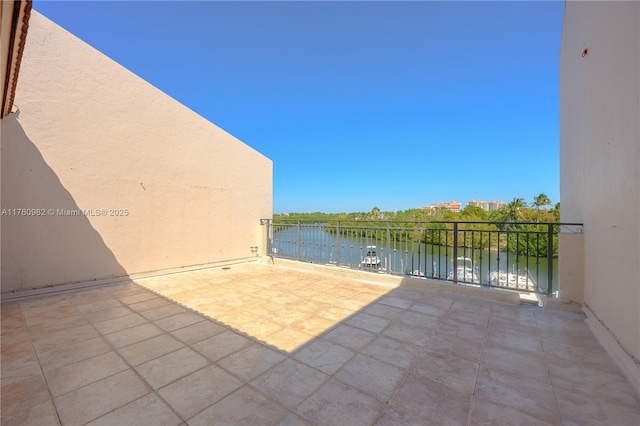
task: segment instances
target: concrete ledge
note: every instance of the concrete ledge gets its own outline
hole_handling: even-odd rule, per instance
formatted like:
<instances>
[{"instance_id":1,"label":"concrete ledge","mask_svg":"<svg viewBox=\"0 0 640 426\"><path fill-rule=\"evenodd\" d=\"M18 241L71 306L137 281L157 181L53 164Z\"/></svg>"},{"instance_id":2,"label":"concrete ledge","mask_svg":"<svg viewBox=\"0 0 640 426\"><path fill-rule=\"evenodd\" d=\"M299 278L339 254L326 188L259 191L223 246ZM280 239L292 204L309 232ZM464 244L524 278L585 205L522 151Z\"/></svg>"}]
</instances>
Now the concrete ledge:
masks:
<instances>
[{"instance_id":1,"label":"concrete ledge","mask_svg":"<svg viewBox=\"0 0 640 426\"><path fill-rule=\"evenodd\" d=\"M378 285L393 287L403 286L477 298L514 305L520 305L520 297L518 293L499 289L483 288L407 276L400 276L369 272L327 265L322 265L277 258L262 257L258 262L267 265L271 265L281 268L314 273Z\"/></svg>"},{"instance_id":2,"label":"concrete ledge","mask_svg":"<svg viewBox=\"0 0 640 426\"><path fill-rule=\"evenodd\" d=\"M173 268L142 272L129 275L117 276L85 281L53 285L46 287L18 290L0 294L0 303L19 300L42 295L73 291L95 287L133 281L133 280L166 275L182 273L231 265L242 263L254 262L258 259L255 257L251 257L210 263Z\"/></svg>"},{"instance_id":3,"label":"concrete ledge","mask_svg":"<svg viewBox=\"0 0 640 426\"><path fill-rule=\"evenodd\" d=\"M640 361L634 359L620 344L615 336L597 317L589 307L585 305L583 309L586 316L585 321L597 339L620 369L622 373L632 386L639 398L640 396Z\"/></svg>"},{"instance_id":4,"label":"concrete ledge","mask_svg":"<svg viewBox=\"0 0 640 426\"><path fill-rule=\"evenodd\" d=\"M554 311L561 311L566 312L581 313L583 312L582 305L574 302L569 301L565 301L553 299L544 298L540 300L542 305L545 310Z\"/></svg>"}]
</instances>

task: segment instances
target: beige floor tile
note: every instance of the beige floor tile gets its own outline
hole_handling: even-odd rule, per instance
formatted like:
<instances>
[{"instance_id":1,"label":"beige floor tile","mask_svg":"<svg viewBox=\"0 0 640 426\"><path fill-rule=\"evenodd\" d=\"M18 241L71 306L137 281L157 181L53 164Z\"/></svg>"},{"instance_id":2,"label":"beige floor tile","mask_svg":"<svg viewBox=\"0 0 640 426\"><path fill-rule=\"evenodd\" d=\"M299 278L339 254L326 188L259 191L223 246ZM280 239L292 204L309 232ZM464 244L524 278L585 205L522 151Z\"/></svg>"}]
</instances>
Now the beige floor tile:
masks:
<instances>
[{"instance_id":1,"label":"beige floor tile","mask_svg":"<svg viewBox=\"0 0 640 426\"><path fill-rule=\"evenodd\" d=\"M486 337L487 326L467 323L445 317L436 330L437 332L457 337L482 343Z\"/></svg>"},{"instance_id":2,"label":"beige floor tile","mask_svg":"<svg viewBox=\"0 0 640 426\"><path fill-rule=\"evenodd\" d=\"M433 330L416 327L399 322L393 322L382 333L382 335L407 343L411 343L418 346L422 346L426 345L433 333Z\"/></svg>"},{"instance_id":3,"label":"beige floor tile","mask_svg":"<svg viewBox=\"0 0 640 426\"><path fill-rule=\"evenodd\" d=\"M136 293L132 295L122 296L119 297L120 302L126 305L134 304L137 303L153 299L157 297L154 293L147 291L142 291Z\"/></svg>"},{"instance_id":4,"label":"beige floor tile","mask_svg":"<svg viewBox=\"0 0 640 426\"><path fill-rule=\"evenodd\" d=\"M400 342L396 340L390 339L383 336L379 336L370 343L367 347L362 350L363 354L369 355L402 368L409 368L418 354L419 348L413 344Z\"/></svg>"},{"instance_id":5,"label":"beige floor tile","mask_svg":"<svg viewBox=\"0 0 640 426\"><path fill-rule=\"evenodd\" d=\"M311 315L310 313L287 308L283 306L278 310L271 313L268 318L276 323L281 324L285 326L289 326L295 323L303 320Z\"/></svg>"},{"instance_id":6,"label":"beige floor tile","mask_svg":"<svg viewBox=\"0 0 640 426\"><path fill-rule=\"evenodd\" d=\"M63 424L74 425L84 424L127 404L147 394L149 390L133 371L127 370L56 398L54 402Z\"/></svg>"},{"instance_id":7,"label":"beige floor tile","mask_svg":"<svg viewBox=\"0 0 640 426\"><path fill-rule=\"evenodd\" d=\"M156 297L156 298L128 305L128 308L134 311L139 313L156 308L164 306L167 306L170 302L164 298L160 297Z\"/></svg>"},{"instance_id":8,"label":"beige floor tile","mask_svg":"<svg viewBox=\"0 0 640 426\"><path fill-rule=\"evenodd\" d=\"M173 331L202 321L205 319L201 316L190 312L184 312L176 315L160 319L154 322L156 325L166 331Z\"/></svg>"},{"instance_id":9,"label":"beige floor tile","mask_svg":"<svg viewBox=\"0 0 640 426\"><path fill-rule=\"evenodd\" d=\"M500 347L490 346L486 343L482 356L481 365L487 369L501 371L519 376L525 378L551 384L546 361L542 353L538 353L516 349L506 350Z\"/></svg>"},{"instance_id":10,"label":"beige floor tile","mask_svg":"<svg viewBox=\"0 0 640 426\"><path fill-rule=\"evenodd\" d=\"M32 347L30 341L28 339L9 342L3 341L0 349L1 357L1 369L2 385L4 385L25 379L33 375L40 374L40 369L39 364Z\"/></svg>"},{"instance_id":11,"label":"beige floor tile","mask_svg":"<svg viewBox=\"0 0 640 426\"><path fill-rule=\"evenodd\" d=\"M109 297L105 299L84 304L76 305L76 307L81 313L86 314L94 312L124 307L118 300Z\"/></svg>"},{"instance_id":12,"label":"beige floor tile","mask_svg":"<svg viewBox=\"0 0 640 426\"><path fill-rule=\"evenodd\" d=\"M441 354L425 351L418 358L411 368L409 372L412 375L445 385L462 395L469 395L473 394L478 372L478 364L445 354Z\"/></svg>"},{"instance_id":13,"label":"beige floor tile","mask_svg":"<svg viewBox=\"0 0 640 426\"><path fill-rule=\"evenodd\" d=\"M246 322L239 326L239 330L255 339L263 341L267 341L269 336L275 333L283 328L283 325L274 322L262 317L256 316L250 322Z\"/></svg>"},{"instance_id":14,"label":"beige floor tile","mask_svg":"<svg viewBox=\"0 0 640 426\"><path fill-rule=\"evenodd\" d=\"M99 335L92 326L87 325L85 326L74 327L64 329L58 332L52 332L45 336L33 337L33 344L37 354L46 351L53 351L64 347L93 339L99 336Z\"/></svg>"},{"instance_id":15,"label":"beige floor tile","mask_svg":"<svg viewBox=\"0 0 640 426\"><path fill-rule=\"evenodd\" d=\"M211 365L197 371L174 382L159 390L158 393L182 418L187 419L195 415L241 387L243 383L239 380L219 367Z\"/></svg>"},{"instance_id":16,"label":"beige floor tile","mask_svg":"<svg viewBox=\"0 0 640 426\"><path fill-rule=\"evenodd\" d=\"M274 403L250 388L245 386L188 420L189 426L234 425L273 425L278 424L289 416L290 412L286 409L278 404Z\"/></svg>"},{"instance_id":17,"label":"beige floor tile","mask_svg":"<svg viewBox=\"0 0 640 426\"><path fill-rule=\"evenodd\" d=\"M516 410L521 411L528 415L550 423L558 423L560 419L553 390L550 384L534 380L527 380L522 377L500 371L486 369L481 366L478 376L475 393L475 397L510 407Z\"/></svg>"},{"instance_id":18,"label":"beige floor tile","mask_svg":"<svg viewBox=\"0 0 640 426\"><path fill-rule=\"evenodd\" d=\"M347 325L340 325L323 336L323 338L330 341L354 350L359 350L371 342L376 336L376 334L371 332Z\"/></svg>"},{"instance_id":19,"label":"beige floor tile","mask_svg":"<svg viewBox=\"0 0 640 426\"><path fill-rule=\"evenodd\" d=\"M183 348L184 344L172 337L166 334L162 334L155 337L130 345L119 350L120 355L131 365L136 366L146 362L177 350Z\"/></svg>"},{"instance_id":20,"label":"beige floor tile","mask_svg":"<svg viewBox=\"0 0 640 426\"><path fill-rule=\"evenodd\" d=\"M336 322L336 323L344 321L352 316L356 311L350 309L332 306L318 310L316 313L318 316L329 319Z\"/></svg>"},{"instance_id":21,"label":"beige floor tile","mask_svg":"<svg viewBox=\"0 0 640 426\"><path fill-rule=\"evenodd\" d=\"M468 311L456 310L456 306L454 303L454 307L446 314L445 319L453 320L475 325L486 327L489 323L490 313L489 311L483 312Z\"/></svg>"},{"instance_id":22,"label":"beige floor tile","mask_svg":"<svg viewBox=\"0 0 640 426\"><path fill-rule=\"evenodd\" d=\"M408 309L413 303L413 301L397 297L387 296L382 298L377 302L379 303L390 306L402 309Z\"/></svg>"},{"instance_id":23,"label":"beige floor tile","mask_svg":"<svg viewBox=\"0 0 640 426\"><path fill-rule=\"evenodd\" d=\"M329 375L333 375L337 371L355 355L355 352L338 345L322 339L318 339L312 341L296 352L293 358L307 365L315 368Z\"/></svg>"},{"instance_id":24,"label":"beige floor tile","mask_svg":"<svg viewBox=\"0 0 640 426\"><path fill-rule=\"evenodd\" d=\"M178 426L181 422L180 418L154 393L150 393L111 412L88 423L88 426L104 426L127 425L143 425L166 426Z\"/></svg>"},{"instance_id":25,"label":"beige floor tile","mask_svg":"<svg viewBox=\"0 0 640 426\"><path fill-rule=\"evenodd\" d=\"M161 306L140 312L143 317L150 321L155 321L164 318L183 313L188 312L183 308L174 304L167 305L161 305Z\"/></svg>"},{"instance_id":26,"label":"beige floor tile","mask_svg":"<svg viewBox=\"0 0 640 426\"><path fill-rule=\"evenodd\" d=\"M307 334L289 327L285 327L269 336L265 341L268 344L282 351L290 353L294 351L314 338Z\"/></svg>"},{"instance_id":27,"label":"beige floor tile","mask_svg":"<svg viewBox=\"0 0 640 426\"><path fill-rule=\"evenodd\" d=\"M250 383L256 389L288 408L294 408L310 395L328 379L328 376L302 364L292 359L287 359L266 372Z\"/></svg>"},{"instance_id":28,"label":"beige floor tile","mask_svg":"<svg viewBox=\"0 0 640 426\"><path fill-rule=\"evenodd\" d=\"M34 359L30 361L22 361L18 364L15 359L12 363L6 362L3 357L2 361L1 380L3 386L21 381L32 377L41 375L41 369L39 363Z\"/></svg>"},{"instance_id":29,"label":"beige floor tile","mask_svg":"<svg viewBox=\"0 0 640 426\"><path fill-rule=\"evenodd\" d=\"M123 306L119 306L121 307L117 307L104 310L88 312L84 316L89 322L94 323L110 320L133 314L134 312L128 308Z\"/></svg>"},{"instance_id":30,"label":"beige floor tile","mask_svg":"<svg viewBox=\"0 0 640 426\"><path fill-rule=\"evenodd\" d=\"M140 374L153 389L158 389L203 367L208 364L207 359L189 348L186 347L152 360L135 367L136 371Z\"/></svg>"},{"instance_id":31,"label":"beige floor tile","mask_svg":"<svg viewBox=\"0 0 640 426\"><path fill-rule=\"evenodd\" d=\"M389 403L384 409L375 424L377 426L392 426L405 425L420 426L428 424L427 420L418 416L415 414Z\"/></svg>"},{"instance_id":32,"label":"beige floor tile","mask_svg":"<svg viewBox=\"0 0 640 426\"><path fill-rule=\"evenodd\" d=\"M577 389L592 396L618 403L630 405L639 405L637 396L631 391L631 387L616 367L612 365L607 366L605 365L578 363L573 361L559 360L549 360L549 370L554 388Z\"/></svg>"},{"instance_id":33,"label":"beige floor tile","mask_svg":"<svg viewBox=\"0 0 640 426\"><path fill-rule=\"evenodd\" d=\"M286 358L283 354L258 343L255 343L250 346L222 359L218 364L242 380L246 383L252 380Z\"/></svg>"},{"instance_id":34,"label":"beige floor tile","mask_svg":"<svg viewBox=\"0 0 640 426\"><path fill-rule=\"evenodd\" d=\"M219 334L228 329L212 321L206 320L172 331L171 334L187 344L192 344L204 340L209 337Z\"/></svg>"},{"instance_id":35,"label":"beige floor tile","mask_svg":"<svg viewBox=\"0 0 640 426\"><path fill-rule=\"evenodd\" d=\"M3 384L0 391L1 396L0 401L0 410L2 417L2 424L5 424L5 418L23 418L28 417L30 412L38 409L37 406L50 400L49 392L43 376L37 375L18 382L5 385Z\"/></svg>"},{"instance_id":36,"label":"beige floor tile","mask_svg":"<svg viewBox=\"0 0 640 426\"><path fill-rule=\"evenodd\" d=\"M371 424L381 411L384 404L352 387L331 379L326 383L298 407L296 411L300 416L312 424L360 425Z\"/></svg>"},{"instance_id":37,"label":"beige floor tile","mask_svg":"<svg viewBox=\"0 0 640 426\"><path fill-rule=\"evenodd\" d=\"M27 326L32 327L37 324L48 323L61 320L70 317L78 316L80 313L76 307L69 304L60 306L42 307L31 310L24 311L24 316Z\"/></svg>"},{"instance_id":38,"label":"beige floor tile","mask_svg":"<svg viewBox=\"0 0 640 426\"><path fill-rule=\"evenodd\" d=\"M389 320L361 312L354 315L348 319L345 323L354 327L357 327L371 332L378 333L382 332L389 324L391 322Z\"/></svg>"},{"instance_id":39,"label":"beige floor tile","mask_svg":"<svg viewBox=\"0 0 640 426\"><path fill-rule=\"evenodd\" d=\"M631 405L623 403L618 400L608 398L606 399L601 396L583 392L579 389L574 388L566 389L555 387L555 394L557 399L563 424L578 425L624 425L635 426L640 424L640 405L636 399L636 403Z\"/></svg>"},{"instance_id":40,"label":"beige floor tile","mask_svg":"<svg viewBox=\"0 0 640 426\"><path fill-rule=\"evenodd\" d=\"M42 338L49 338L55 335L60 335L74 333L76 329L83 328L87 330L92 329L89 322L87 321L85 317L79 314L79 315L48 322L36 324L29 327L29 333L34 340L38 340Z\"/></svg>"},{"instance_id":41,"label":"beige floor tile","mask_svg":"<svg viewBox=\"0 0 640 426\"><path fill-rule=\"evenodd\" d=\"M426 304L428 303L421 303L415 302L410 308L410 310L421 313L430 315L435 317L440 318L444 317L447 313L450 307L450 306L445 307L445 306Z\"/></svg>"},{"instance_id":42,"label":"beige floor tile","mask_svg":"<svg viewBox=\"0 0 640 426\"><path fill-rule=\"evenodd\" d=\"M406 310L399 308L379 303L375 303L367 307L364 311L369 314L377 316L390 320L397 320Z\"/></svg>"},{"instance_id":43,"label":"beige floor tile","mask_svg":"<svg viewBox=\"0 0 640 426\"><path fill-rule=\"evenodd\" d=\"M412 326L432 330L438 327L441 320L439 317L434 316L410 310L408 310L399 318L399 322Z\"/></svg>"},{"instance_id":44,"label":"beige floor tile","mask_svg":"<svg viewBox=\"0 0 640 426\"><path fill-rule=\"evenodd\" d=\"M359 415L368 402L359 400L362 395L381 404L392 398L383 410L357 424L560 424L638 424L640 401L591 332L582 315L544 311L533 307L510 306L413 288L376 286L345 279L288 271L265 265L249 264L143 280L157 294L131 282L2 304L0 311L2 395L2 424L56 424L58 412L64 424L82 424L96 419L96 424L212 424L218 423L301 424L333 423ZM184 416L182 420L140 377L179 400L182 396ZM188 311L186 307L226 321L234 330ZM307 420L283 406L307 410ZM313 337L329 324L335 327L318 338ZM261 386L236 389L247 381ZM48 390L40 370L45 371L52 391ZM127 368L131 364L142 370L140 376ZM120 362L111 345L119 346ZM211 372L210 380L198 373ZM227 379L234 384L225 392Z\"/></svg>"},{"instance_id":45,"label":"beige floor tile","mask_svg":"<svg viewBox=\"0 0 640 426\"><path fill-rule=\"evenodd\" d=\"M127 346L150 338L162 334L163 331L151 323L147 323L129 328L110 334L103 336L110 343L117 348L122 348Z\"/></svg>"},{"instance_id":46,"label":"beige floor tile","mask_svg":"<svg viewBox=\"0 0 640 426\"><path fill-rule=\"evenodd\" d=\"M372 357L360 354L348 362L334 377L342 382L352 386L378 399L379 401L386 402L390 399L398 385L405 375L406 371L396 366L378 360Z\"/></svg>"},{"instance_id":47,"label":"beige floor tile","mask_svg":"<svg viewBox=\"0 0 640 426\"><path fill-rule=\"evenodd\" d=\"M488 330L486 343L488 346L504 348L505 350L512 349L527 351L537 354L543 354L541 340L537 333L537 332L527 334L516 332L511 329L499 328L495 328L490 325Z\"/></svg>"},{"instance_id":48,"label":"beige floor tile","mask_svg":"<svg viewBox=\"0 0 640 426\"><path fill-rule=\"evenodd\" d=\"M538 426L559 425L563 424L559 420L555 422L545 421L527 414L521 410L494 402L479 398L475 398L470 416L471 424L476 425L494 426L495 425L524 425Z\"/></svg>"},{"instance_id":49,"label":"beige floor tile","mask_svg":"<svg viewBox=\"0 0 640 426\"><path fill-rule=\"evenodd\" d=\"M58 369L46 371L45 375L49 388L53 397L59 396L107 377L123 371L129 368L122 358L114 352L108 352L98 356L74 363Z\"/></svg>"},{"instance_id":50,"label":"beige floor tile","mask_svg":"<svg viewBox=\"0 0 640 426\"><path fill-rule=\"evenodd\" d=\"M4 411L2 414L2 418L1 422L3 426L45 426L60 425L59 420L53 404L50 400L46 401L31 407L29 409L11 417L5 417Z\"/></svg>"},{"instance_id":51,"label":"beige floor tile","mask_svg":"<svg viewBox=\"0 0 640 426\"><path fill-rule=\"evenodd\" d=\"M96 323L95 322L94 326L102 335L110 334L133 327L143 324L147 323L148 321L137 313L116 318Z\"/></svg>"},{"instance_id":52,"label":"beige floor tile","mask_svg":"<svg viewBox=\"0 0 640 426\"><path fill-rule=\"evenodd\" d=\"M436 332L431 337L423 348L433 352L441 354L445 354L463 359L475 363L479 363L480 361L483 347L482 342L478 342L477 340L471 340L463 339L453 336Z\"/></svg>"},{"instance_id":53,"label":"beige floor tile","mask_svg":"<svg viewBox=\"0 0 640 426\"><path fill-rule=\"evenodd\" d=\"M217 361L252 344L252 340L237 333L228 330L191 345L192 347L212 361Z\"/></svg>"},{"instance_id":54,"label":"beige floor tile","mask_svg":"<svg viewBox=\"0 0 640 426\"><path fill-rule=\"evenodd\" d=\"M405 381L401 384L392 398L391 403L404 409L425 420L423 424L446 425L465 425L471 405L471 394L461 394L444 384L409 375Z\"/></svg>"},{"instance_id":55,"label":"beige floor tile","mask_svg":"<svg viewBox=\"0 0 640 426\"><path fill-rule=\"evenodd\" d=\"M313 315L312 315L291 325L291 328L293 328L304 333L314 336L318 336L327 331L336 325L336 322L328 319Z\"/></svg>"}]
</instances>

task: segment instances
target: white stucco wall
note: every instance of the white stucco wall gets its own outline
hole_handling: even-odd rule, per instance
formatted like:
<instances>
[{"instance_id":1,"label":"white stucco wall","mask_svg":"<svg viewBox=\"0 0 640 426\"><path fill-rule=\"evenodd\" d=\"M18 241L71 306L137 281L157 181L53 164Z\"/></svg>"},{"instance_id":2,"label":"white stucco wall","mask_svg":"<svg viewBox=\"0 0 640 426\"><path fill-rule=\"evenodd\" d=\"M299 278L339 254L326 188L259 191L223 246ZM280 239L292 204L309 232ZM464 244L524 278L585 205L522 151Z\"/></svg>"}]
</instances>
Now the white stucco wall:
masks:
<instances>
[{"instance_id":1,"label":"white stucco wall","mask_svg":"<svg viewBox=\"0 0 640 426\"><path fill-rule=\"evenodd\" d=\"M562 222L584 222L584 302L627 353L640 360L640 97L640 2L595 2L567 1L566 5L560 57L560 101L561 189Z\"/></svg>"},{"instance_id":2,"label":"white stucco wall","mask_svg":"<svg viewBox=\"0 0 640 426\"><path fill-rule=\"evenodd\" d=\"M83 209L119 209L128 209L127 216L62 217L49 214L43 217L2 216L2 292L105 278L252 257L251 247L261 242L260 218L272 217L272 164L270 160L198 115L47 19L34 11L31 19L15 102L19 112L4 119L2 125L2 208ZM175 79L190 77L176 74Z\"/></svg>"}]
</instances>

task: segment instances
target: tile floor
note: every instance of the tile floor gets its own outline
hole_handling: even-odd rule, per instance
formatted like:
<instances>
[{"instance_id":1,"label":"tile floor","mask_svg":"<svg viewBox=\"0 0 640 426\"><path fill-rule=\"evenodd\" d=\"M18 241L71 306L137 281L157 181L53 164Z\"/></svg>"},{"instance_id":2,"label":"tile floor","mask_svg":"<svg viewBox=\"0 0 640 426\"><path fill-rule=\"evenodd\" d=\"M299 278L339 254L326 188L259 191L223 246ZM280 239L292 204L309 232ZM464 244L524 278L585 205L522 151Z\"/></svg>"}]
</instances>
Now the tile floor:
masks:
<instances>
[{"instance_id":1,"label":"tile floor","mask_svg":"<svg viewBox=\"0 0 640 426\"><path fill-rule=\"evenodd\" d=\"M388 287L259 264L242 265L160 277L1 304L1 391L2 425L158 425L271 424L304 425L496 424L639 425L640 417L639 400L580 317L403 287Z\"/></svg>"}]
</instances>

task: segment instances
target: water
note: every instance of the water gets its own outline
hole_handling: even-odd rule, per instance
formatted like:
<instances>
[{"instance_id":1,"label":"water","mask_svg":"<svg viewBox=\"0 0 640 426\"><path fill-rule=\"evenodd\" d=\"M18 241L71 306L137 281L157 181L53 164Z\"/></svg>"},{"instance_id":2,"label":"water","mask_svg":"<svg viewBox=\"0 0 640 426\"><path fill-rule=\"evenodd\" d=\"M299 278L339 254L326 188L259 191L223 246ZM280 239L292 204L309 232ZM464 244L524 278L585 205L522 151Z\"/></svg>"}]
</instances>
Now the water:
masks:
<instances>
[{"instance_id":1,"label":"water","mask_svg":"<svg viewBox=\"0 0 640 426\"><path fill-rule=\"evenodd\" d=\"M453 248L422 243L391 241L387 252L387 243L373 234L368 236L347 237L343 236L338 239L334 234L326 232L318 225L283 227L273 233L272 247L276 256L290 258L313 263L338 265L353 268L367 269L362 264L367 252L367 246L376 246L378 256L381 261L381 270L390 270L392 274L402 275L409 274L438 279L450 279L452 275L454 254ZM457 251L457 256L471 259L481 284L489 284L491 272L500 270L506 272L524 274L528 271L540 291L546 293L548 282L548 262L546 257L529 257L501 251L464 248L460 247ZM558 259L552 259L552 289L557 291L558 281Z\"/></svg>"}]
</instances>

